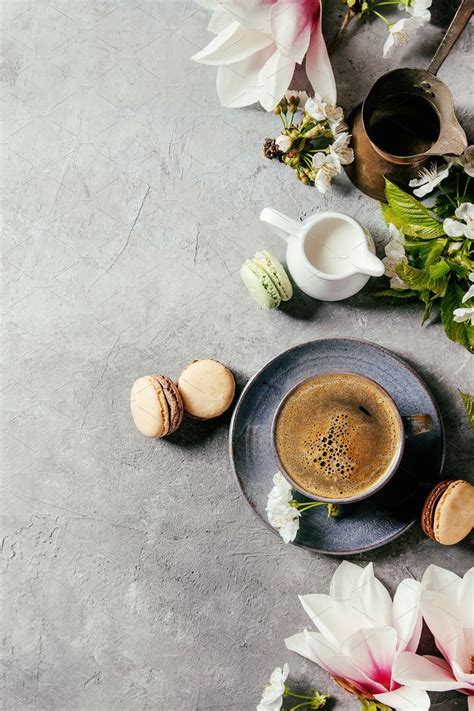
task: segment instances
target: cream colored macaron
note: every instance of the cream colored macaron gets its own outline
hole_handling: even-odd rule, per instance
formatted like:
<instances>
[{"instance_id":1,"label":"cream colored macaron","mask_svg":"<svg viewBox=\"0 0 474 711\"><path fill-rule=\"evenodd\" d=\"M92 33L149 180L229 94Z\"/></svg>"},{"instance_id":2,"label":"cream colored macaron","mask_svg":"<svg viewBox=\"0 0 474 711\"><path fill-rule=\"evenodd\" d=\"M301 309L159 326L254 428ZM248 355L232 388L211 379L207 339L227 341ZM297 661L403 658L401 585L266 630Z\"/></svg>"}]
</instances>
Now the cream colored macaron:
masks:
<instances>
[{"instance_id":1,"label":"cream colored macaron","mask_svg":"<svg viewBox=\"0 0 474 711\"><path fill-rule=\"evenodd\" d=\"M178 389L171 379L163 375L148 375L137 379L131 389L130 403L132 416L136 426L143 435L150 437L161 437L172 433L178 428L181 422L184 409Z\"/></svg>"},{"instance_id":2,"label":"cream colored macaron","mask_svg":"<svg viewBox=\"0 0 474 711\"><path fill-rule=\"evenodd\" d=\"M443 494L437 504L434 516L433 533L435 540L444 545L454 545L468 536L474 526L474 487L467 481L458 480L452 482Z\"/></svg>"},{"instance_id":3,"label":"cream colored macaron","mask_svg":"<svg viewBox=\"0 0 474 711\"><path fill-rule=\"evenodd\" d=\"M210 419L218 416L225 412L232 403L235 393L235 380L231 371L218 361L211 359L200 359L192 362L183 370L178 380L178 387L186 412L193 417L201 419Z\"/></svg>"}]
</instances>

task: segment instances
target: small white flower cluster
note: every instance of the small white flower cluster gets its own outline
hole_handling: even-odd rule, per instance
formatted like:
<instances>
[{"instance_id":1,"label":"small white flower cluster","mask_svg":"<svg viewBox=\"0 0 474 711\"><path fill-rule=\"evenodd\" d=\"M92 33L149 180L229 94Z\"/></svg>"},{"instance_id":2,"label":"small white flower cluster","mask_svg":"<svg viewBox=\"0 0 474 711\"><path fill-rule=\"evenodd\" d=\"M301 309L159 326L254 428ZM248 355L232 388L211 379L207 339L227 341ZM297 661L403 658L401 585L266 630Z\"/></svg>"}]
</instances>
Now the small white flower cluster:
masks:
<instances>
[{"instance_id":1,"label":"small white flower cluster","mask_svg":"<svg viewBox=\"0 0 474 711\"><path fill-rule=\"evenodd\" d=\"M268 497L266 509L268 519L271 526L277 529L283 540L286 543L292 542L296 537L299 527L299 519L301 515L297 508L290 505L292 498L292 488L280 472L277 472L273 478L274 485Z\"/></svg>"},{"instance_id":2,"label":"small white flower cluster","mask_svg":"<svg viewBox=\"0 0 474 711\"><path fill-rule=\"evenodd\" d=\"M449 171L452 165L460 165L468 177L474 177L474 145L470 145L465 150L462 155L454 157L452 156L444 156L445 164L440 166L433 162L429 167L423 168L419 171L417 179L410 180L409 187L417 188L412 191L417 197L421 198L432 192L434 188L438 186L449 175Z\"/></svg>"},{"instance_id":3,"label":"small white flower cluster","mask_svg":"<svg viewBox=\"0 0 474 711\"><path fill-rule=\"evenodd\" d=\"M389 240L385 248L385 256L382 260L385 266L385 275L390 277L390 288L402 290L408 288L407 284L396 274L396 266L401 263L407 263L408 261L404 248L405 242L404 236L393 224L389 224Z\"/></svg>"},{"instance_id":4,"label":"small white flower cluster","mask_svg":"<svg viewBox=\"0 0 474 711\"><path fill-rule=\"evenodd\" d=\"M410 4L400 4L399 8L404 10L410 15L392 24L387 21L389 28L389 33L384 45L383 52L384 57L388 56L393 48L397 48L408 43L416 31L426 23L430 21L431 15L429 9L433 0L410 0Z\"/></svg>"},{"instance_id":5,"label":"small white flower cluster","mask_svg":"<svg viewBox=\"0 0 474 711\"><path fill-rule=\"evenodd\" d=\"M474 306L468 306L464 307L458 308L453 311L453 320L458 323L470 322L471 326L474 326ZM469 274L469 279L473 284L464 295L462 299L462 303L465 303L469 300L474 299L474 272Z\"/></svg>"},{"instance_id":6,"label":"small white flower cluster","mask_svg":"<svg viewBox=\"0 0 474 711\"><path fill-rule=\"evenodd\" d=\"M326 193L330 187L332 179L342 171L342 165L350 164L354 159L353 149L349 147L351 136L347 131L342 108L326 102L317 94L305 103L305 112L316 121L328 121L335 140L329 147L329 153L319 152L313 156L312 161L316 174L314 181L316 187L320 193Z\"/></svg>"},{"instance_id":7,"label":"small white flower cluster","mask_svg":"<svg viewBox=\"0 0 474 711\"><path fill-rule=\"evenodd\" d=\"M289 673L289 667L287 663L284 663L283 669L279 667L275 668L270 677L269 683L265 685L260 703L257 707L257 711L280 711L283 703L283 696L285 692L285 683Z\"/></svg>"}]
</instances>

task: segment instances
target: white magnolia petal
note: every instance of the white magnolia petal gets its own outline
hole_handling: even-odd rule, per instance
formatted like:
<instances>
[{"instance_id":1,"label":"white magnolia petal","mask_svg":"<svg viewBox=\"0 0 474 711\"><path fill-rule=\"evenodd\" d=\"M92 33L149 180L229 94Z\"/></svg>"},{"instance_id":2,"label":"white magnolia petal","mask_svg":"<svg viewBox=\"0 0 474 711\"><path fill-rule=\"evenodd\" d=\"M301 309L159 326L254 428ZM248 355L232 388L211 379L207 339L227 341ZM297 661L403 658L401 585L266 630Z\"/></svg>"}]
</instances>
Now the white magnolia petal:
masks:
<instances>
[{"instance_id":1,"label":"white magnolia petal","mask_svg":"<svg viewBox=\"0 0 474 711\"><path fill-rule=\"evenodd\" d=\"M419 582L412 579L404 579L399 585L394 597L392 610L393 624L398 634L398 640L397 651L410 651L415 652L418 646L422 628L422 618L420 612L420 598L421 586Z\"/></svg>"},{"instance_id":2,"label":"white magnolia petal","mask_svg":"<svg viewBox=\"0 0 474 711\"><path fill-rule=\"evenodd\" d=\"M373 564L369 563L364 570L359 580L357 589L355 589L351 597L350 603L354 609L360 611L373 626L391 626L392 622L392 600L386 588L374 575Z\"/></svg>"},{"instance_id":3,"label":"white magnolia petal","mask_svg":"<svg viewBox=\"0 0 474 711\"><path fill-rule=\"evenodd\" d=\"M386 690L390 689L392 678L392 666L396 656L397 640L397 631L389 626L384 628L361 628L345 642L341 648L344 654L353 660L354 665L365 673L370 679L379 684Z\"/></svg>"},{"instance_id":4,"label":"white magnolia petal","mask_svg":"<svg viewBox=\"0 0 474 711\"><path fill-rule=\"evenodd\" d=\"M428 694L423 690L403 686L396 690L386 693L374 694L375 699L398 711L427 711L430 707L430 700Z\"/></svg>"},{"instance_id":5,"label":"white magnolia petal","mask_svg":"<svg viewBox=\"0 0 474 711\"><path fill-rule=\"evenodd\" d=\"M222 4L218 4L214 12L211 17L207 28L209 32L217 35L227 28L231 24L236 20L235 16L228 12L228 10Z\"/></svg>"},{"instance_id":6,"label":"white magnolia petal","mask_svg":"<svg viewBox=\"0 0 474 711\"><path fill-rule=\"evenodd\" d=\"M315 92L319 93L325 100L336 105L337 95L336 84L331 64L322 32L321 22L322 10L322 2L319 7L319 13L315 21L308 49L305 60L305 67L308 78Z\"/></svg>"},{"instance_id":7,"label":"white magnolia petal","mask_svg":"<svg viewBox=\"0 0 474 711\"><path fill-rule=\"evenodd\" d=\"M281 54L296 61L301 63L308 49L315 12L315 0L301 0L297 3L293 0L277 0L270 9L270 25L274 40Z\"/></svg>"},{"instance_id":8,"label":"white magnolia petal","mask_svg":"<svg viewBox=\"0 0 474 711\"><path fill-rule=\"evenodd\" d=\"M435 593L432 598L428 599L428 593L422 593L421 608L424 619L435 639L437 647L448 660L454 659L466 653L463 635L462 622L460 615L449 596L445 596Z\"/></svg>"},{"instance_id":9,"label":"white magnolia petal","mask_svg":"<svg viewBox=\"0 0 474 711\"><path fill-rule=\"evenodd\" d=\"M357 586L357 582L364 569L350 561L343 561L338 567L333 576L330 585L330 596L341 601L348 601L352 593L353 588Z\"/></svg>"},{"instance_id":10,"label":"white magnolia petal","mask_svg":"<svg viewBox=\"0 0 474 711\"><path fill-rule=\"evenodd\" d=\"M222 0L228 13L232 14L234 18L249 29L269 33L270 28L269 21L269 12L274 0Z\"/></svg>"},{"instance_id":11,"label":"white magnolia petal","mask_svg":"<svg viewBox=\"0 0 474 711\"><path fill-rule=\"evenodd\" d=\"M461 579L459 576L452 572L439 566L432 564L428 566L423 575L421 584L422 586L421 598L429 591L452 595L457 593L461 585Z\"/></svg>"},{"instance_id":12,"label":"white magnolia petal","mask_svg":"<svg viewBox=\"0 0 474 711\"><path fill-rule=\"evenodd\" d=\"M346 605L328 595L320 594L309 594L311 595L299 596L300 601L304 609L311 619L313 623L317 628L332 645L337 646L353 634L361 627L367 624L366 618L355 609L348 610Z\"/></svg>"},{"instance_id":13,"label":"white magnolia petal","mask_svg":"<svg viewBox=\"0 0 474 711\"><path fill-rule=\"evenodd\" d=\"M468 697L468 711L474 711L474 695Z\"/></svg>"},{"instance_id":14,"label":"white magnolia petal","mask_svg":"<svg viewBox=\"0 0 474 711\"><path fill-rule=\"evenodd\" d=\"M403 652L398 657L395 662L393 669L393 677L398 683L412 687L423 689L430 691L444 691L462 688L462 684L456 680L451 670L447 665L434 663L433 658L428 658L409 652Z\"/></svg>"},{"instance_id":15,"label":"white magnolia petal","mask_svg":"<svg viewBox=\"0 0 474 711\"><path fill-rule=\"evenodd\" d=\"M262 106L268 111L273 110L287 89L294 74L295 62L282 56L277 49L263 66L258 77L258 83L261 87L259 99Z\"/></svg>"},{"instance_id":16,"label":"white magnolia petal","mask_svg":"<svg viewBox=\"0 0 474 711\"><path fill-rule=\"evenodd\" d=\"M332 675L351 681L361 692L370 694L383 691L383 687L370 679L365 673L355 667L352 660L348 656L343 654L339 648L333 648L321 634L306 630L302 633L298 634L284 640L287 648L316 663Z\"/></svg>"},{"instance_id":17,"label":"white magnolia petal","mask_svg":"<svg viewBox=\"0 0 474 711\"><path fill-rule=\"evenodd\" d=\"M451 237L460 237L464 235L466 229L466 225L456 220L450 218L446 218L443 223L443 228L446 234Z\"/></svg>"},{"instance_id":18,"label":"white magnolia petal","mask_svg":"<svg viewBox=\"0 0 474 711\"><path fill-rule=\"evenodd\" d=\"M262 65L273 52L272 48L268 47L246 59L241 62L225 66L221 66L218 68L216 81L217 91L222 106L236 108L253 104L259 100L260 93L262 88L258 79L260 70Z\"/></svg>"},{"instance_id":19,"label":"white magnolia petal","mask_svg":"<svg viewBox=\"0 0 474 711\"><path fill-rule=\"evenodd\" d=\"M235 22L227 27L208 44L205 48L194 55L191 59L200 63L217 66L230 64L242 61L262 49L272 44L272 39L261 32L250 30L237 22Z\"/></svg>"},{"instance_id":20,"label":"white magnolia petal","mask_svg":"<svg viewBox=\"0 0 474 711\"><path fill-rule=\"evenodd\" d=\"M463 684L463 689L468 689L474 692L474 673L466 672L456 661L452 661L452 668L453 674L457 680ZM469 670L471 663L471 657L465 662L469 664Z\"/></svg>"},{"instance_id":21,"label":"white magnolia petal","mask_svg":"<svg viewBox=\"0 0 474 711\"><path fill-rule=\"evenodd\" d=\"M474 650L474 568L470 568L464 576L458 590L457 603L462 616L464 632L468 649Z\"/></svg>"}]
</instances>

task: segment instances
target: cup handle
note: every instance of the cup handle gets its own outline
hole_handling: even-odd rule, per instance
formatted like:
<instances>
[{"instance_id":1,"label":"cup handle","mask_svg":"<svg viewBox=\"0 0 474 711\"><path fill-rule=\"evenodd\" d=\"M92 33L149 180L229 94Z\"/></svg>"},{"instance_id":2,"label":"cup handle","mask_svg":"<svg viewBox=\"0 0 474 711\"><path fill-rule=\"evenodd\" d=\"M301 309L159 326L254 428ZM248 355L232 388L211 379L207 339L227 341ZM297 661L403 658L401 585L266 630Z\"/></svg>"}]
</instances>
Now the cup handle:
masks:
<instances>
[{"instance_id":1,"label":"cup handle","mask_svg":"<svg viewBox=\"0 0 474 711\"><path fill-rule=\"evenodd\" d=\"M264 208L260 214L260 220L269 225L273 232L286 241L288 241L289 237L300 231L303 227L301 223L272 208Z\"/></svg>"},{"instance_id":2,"label":"cup handle","mask_svg":"<svg viewBox=\"0 0 474 711\"><path fill-rule=\"evenodd\" d=\"M405 437L412 437L431 431L433 427L433 421L431 415L427 414L419 414L417 415L410 415L402 416L405 432Z\"/></svg>"}]
</instances>

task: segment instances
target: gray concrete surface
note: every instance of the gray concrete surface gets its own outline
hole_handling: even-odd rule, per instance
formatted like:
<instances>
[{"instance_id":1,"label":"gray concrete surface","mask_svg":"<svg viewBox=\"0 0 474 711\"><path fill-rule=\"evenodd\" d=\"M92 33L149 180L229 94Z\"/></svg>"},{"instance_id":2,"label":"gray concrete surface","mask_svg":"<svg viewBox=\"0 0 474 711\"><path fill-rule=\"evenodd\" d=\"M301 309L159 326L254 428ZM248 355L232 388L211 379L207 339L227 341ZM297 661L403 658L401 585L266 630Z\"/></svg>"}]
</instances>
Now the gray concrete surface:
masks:
<instances>
[{"instance_id":1,"label":"gray concrete surface","mask_svg":"<svg viewBox=\"0 0 474 711\"><path fill-rule=\"evenodd\" d=\"M188 57L207 42L206 12L187 0L13 0L3 3L4 49L4 285L2 297L6 336L2 398L5 420L3 435L3 707L7 710L246 710L254 708L267 675L276 664L289 660L293 679L336 693L336 709L357 709L320 669L285 651L283 638L307 624L296 594L325 590L339 561L286 546L270 534L245 505L232 478L227 458L227 425L185 425L178 441L148 441L133 428L128 409L129 388L136 376L159 371L175 377L189 360L203 355L219 358L234 369L241 384L278 351L308 339L326 336L351 336L369 339L400 353L428 380L440 402L449 435L445 477L468 477L472 438L455 388L474 389L470 355L446 339L438 322L421 329L418 307L394 308L373 300L367 291L344 303L326 304L297 299L291 312L262 313L238 283L241 260L264 246L283 256L281 244L258 223L258 212L268 204L301 218L315 210L333 208L355 215L382 243L385 230L376 204L354 190L344 177L325 198L296 182L290 171L261 157L261 141L278 130L278 120L258 109L225 110L217 103L214 69L191 63ZM420 32L419 42L387 60L380 59L385 30L380 24L352 29L333 57L341 104L353 108L376 76L397 65L426 66L445 28L451 8L439 4L432 25ZM418 577L432 561L463 574L471 562L466 544L443 550L413 530L397 543L357 560L375 562L377 572L392 590L406 574ZM470 109L468 36L463 37L439 75L452 86L459 116L467 128ZM438 700L438 709L464 709L465 702ZM338 11L337 2L327 18L328 36L333 34Z\"/></svg>"}]
</instances>

